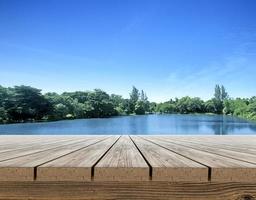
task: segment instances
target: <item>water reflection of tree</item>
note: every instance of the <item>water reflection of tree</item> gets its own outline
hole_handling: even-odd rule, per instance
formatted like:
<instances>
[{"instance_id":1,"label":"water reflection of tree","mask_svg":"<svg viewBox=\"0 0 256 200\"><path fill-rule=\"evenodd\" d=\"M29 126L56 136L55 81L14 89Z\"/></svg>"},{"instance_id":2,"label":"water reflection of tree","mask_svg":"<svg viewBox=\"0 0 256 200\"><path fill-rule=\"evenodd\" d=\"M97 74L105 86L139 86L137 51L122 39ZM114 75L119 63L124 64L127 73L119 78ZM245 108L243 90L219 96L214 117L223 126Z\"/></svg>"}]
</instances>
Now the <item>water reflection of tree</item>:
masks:
<instances>
[{"instance_id":1,"label":"water reflection of tree","mask_svg":"<svg viewBox=\"0 0 256 200\"><path fill-rule=\"evenodd\" d=\"M175 128L175 134L185 134L183 135L190 134L200 134L200 132L199 131L201 126L198 119L200 117L193 115L189 115L189 114L187 115L176 115L179 117L176 117L172 120L174 120L174 124L173 125ZM194 118L196 119L193 119Z\"/></svg>"},{"instance_id":2,"label":"water reflection of tree","mask_svg":"<svg viewBox=\"0 0 256 200\"><path fill-rule=\"evenodd\" d=\"M214 121L212 121L212 123L207 124L207 128L208 127L212 130L215 135L227 135L231 133L235 133L235 131L244 129L246 128L253 132L256 132L256 124L253 124L249 122L242 120L244 121L238 121L237 118L230 117L230 118L226 116L219 116L218 120ZM245 133L246 135L246 132Z\"/></svg>"}]
</instances>

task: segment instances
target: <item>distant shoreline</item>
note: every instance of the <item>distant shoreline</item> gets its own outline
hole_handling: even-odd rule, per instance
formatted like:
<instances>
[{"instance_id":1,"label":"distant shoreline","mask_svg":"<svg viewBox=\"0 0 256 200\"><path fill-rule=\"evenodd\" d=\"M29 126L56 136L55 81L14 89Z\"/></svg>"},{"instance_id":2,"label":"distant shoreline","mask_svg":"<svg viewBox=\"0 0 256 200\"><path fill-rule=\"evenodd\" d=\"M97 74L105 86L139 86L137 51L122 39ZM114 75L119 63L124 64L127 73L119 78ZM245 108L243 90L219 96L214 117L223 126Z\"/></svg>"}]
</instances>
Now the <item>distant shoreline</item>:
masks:
<instances>
[{"instance_id":1,"label":"distant shoreline","mask_svg":"<svg viewBox=\"0 0 256 200\"><path fill-rule=\"evenodd\" d=\"M42 123L54 122L63 121L83 120L90 119L104 119L120 117L138 116L153 115L196 115L194 116L199 115L218 116L226 116L235 117L240 119L245 120L249 122L256 123L256 120L252 120L237 116L231 115L220 114L210 113L174 113L146 113L148 114L138 115L133 114L127 115L121 115L108 117L92 118L68 118L52 120L31 120L20 122L14 122L0 123L0 126L3 125L19 124Z\"/></svg>"},{"instance_id":2,"label":"distant shoreline","mask_svg":"<svg viewBox=\"0 0 256 200\"><path fill-rule=\"evenodd\" d=\"M20 85L22 86L8 87L8 88L0 86L0 124L3 123L7 124L11 123L30 122L44 122L68 119L106 118L116 116L143 115L149 113L180 114L222 114L235 116L249 120L256 121L256 97L246 98L238 98L234 99L228 96L224 86L216 85L212 99L205 101L197 97L191 97L187 96L180 98L171 99L168 101L160 103L150 102L144 90L140 90L133 86L130 92L130 98L126 99L119 95L113 94L109 94L99 88L92 91L85 91L65 92L61 94L51 93L42 94L40 89L35 88L28 86Z\"/></svg>"}]
</instances>

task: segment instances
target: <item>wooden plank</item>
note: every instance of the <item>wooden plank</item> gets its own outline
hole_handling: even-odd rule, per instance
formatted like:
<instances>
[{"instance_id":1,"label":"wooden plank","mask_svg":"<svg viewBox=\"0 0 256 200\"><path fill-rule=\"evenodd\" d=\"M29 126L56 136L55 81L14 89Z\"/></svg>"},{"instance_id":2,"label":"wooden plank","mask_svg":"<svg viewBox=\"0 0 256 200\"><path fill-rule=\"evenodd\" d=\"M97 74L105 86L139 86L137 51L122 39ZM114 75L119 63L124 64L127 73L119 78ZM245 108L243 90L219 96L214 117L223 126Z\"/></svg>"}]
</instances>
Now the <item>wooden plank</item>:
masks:
<instances>
[{"instance_id":1,"label":"wooden plank","mask_svg":"<svg viewBox=\"0 0 256 200\"><path fill-rule=\"evenodd\" d=\"M113 136L96 144L94 144L88 147L67 155L42 165L37 168L37 180L42 181L90 181L92 177L91 178L93 167L96 163L107 151L116 141L120 136Z\"/></svg>"},{"instance_id":2,"label":"wooden plank","mask_svg":"<svg viewBox=\"0 0 256 200\"><path fill-rule=\"evenodd\" d=\"M255 200L256 194L256 183L187 183L181 182L151 181L138 181L134 182L128 181L114 182L100 182L96 181L84 182L47 182L36 181L32 182L0 182L0 200L29 200L27 199L39 200L104 200L122 199L127 200L206 200Z\"/></svg>"},{"instance_id":3,"label":"wooden plank","mask_svg":"<svg viewBox=\"0 0 256 200\"><path fill-rule=\"evenodd\" d=\"M39 143L37 142L42 141L42 137L34 137L30 138L23 136L25 137L18 137L20 136L14 137L14 136L10 138L11 137L6 137L0 136L0 151L9 150L9 149L13 150L13 149L21 147L35 143ZM49 139L51 139L50 137Z\"/></svg>"},{"instance_id":4,"label":"wooden plank","mask_svg":"<svg viewBox=\"0 0 256 200\"><path fill-rule=\"evenodd\" d=\"M141 152L149 163L152 168L152 180L163 181L180 181L203 182L208 182L208 168L200 164L173 152L170 151L152 143L140 138L136 136L131 136L132 139Z\"/></svg>"},{"instance_id":5,"label":"wooden plank","mask_svg":"<svg viewBox=\"0 0 256 200\"><path fill-rule=\"evenodd\" d=\"M203 164L211 168L211 181L224 182L229 182L227 181L236 182L256 182L256 165L241 161L206 152L186 147L165 141L158 137L151 137L143 136L143 138L147 140L157 144L170 150L186 157L193 160Z\"/></svg>"},{"instance_id":6,"label":"wooden plank","mask_svg":"<svg viewBox=\"0 0 256 200\"><path fill-rule=\"evenodd\" d=\"M189 136L191 137L176 137L173 139L182 139L182 138L189 141L197 141L204 144L215 144L222 145L222 147L226 147L239 148L246 149L250 148L251 149L256 150L256 137L250 136L210 136L212 137L204 136L197 137L193 136ZM173 138L171 137L165 137L168 138Z\"/></svg>"},{"instance_id":7,"label":"wooden plank","mask_svg":"<svg viewBox=\"0 0 256 200\"><path fill-rule=\"evenodd\" d=\"M165 139L165 141L167 141L180 145L186 146L186 147L195 149L211 153L219 155L226 157L232 158L234 159L252 163L256 164L256 154L250 154L242 152L225 149L220 145L219 148L215 148L205 145L198 143L199 144L190 143L192 142L183 141L175 139Z\"/></svg>"},{"instance_id":8,"label":"wooden plank","mask_svg":"<svg viewBox=\"0 0 256 200\"><path fill-rule=\"evenodd\" d=\"M7 144L4 146L2 146L2 148L0 151L0 159L2 153L5 153L10 152L8 153L14 152L19 152L31 149L40 149L46 146L57 144L62 144L66 142L67 141L77 141L77 139L65 138L59 138L59 140L50 138L46 138L44 139L35 140L28 142L20 141L20 144L13 143ZM14 154L16 153L12 153Z\"/></svg>"},{"instance_id":9,"label":"wooden plank","mask_svg":"<svg viewBox=\"0 0 256 200\"><path fill-rule=\"evenodd\" d=\"M67 140L75 140L82 139L85 137L83 136L58 136L49 136L45 135L43 136L24 136L24 138L20 136L4 137L0 136L1 145L0 146L0 153L14 150L26 148L33 146L36 146L45 145L49 143L59 142Z\"/></svg>"},{"instance_id":10,"label":"wooden plank","mask_svg":"<svg viewBox=\"0 0 256 200\"><path fill-rule=\"evenodd\" d=\"M89 140L95 139L97 137L93 136L87 136L83 138L85 139L77 139L65 140L59 142L51 143L47 143L43 145L38 145L22 149L18 149L11 151L0 153L0 161L3 161L12 159L36 153L61 147L64 147L68 145L78 143L85 140L86 139Z\"/></svg>"},{"instance_id":11,"label":"wooden plank","mask_svg":"<svg viewBox=\"0 0 256 200\"><path fill-rule=\"evenodd\" d=\"M85 140L78 143L71 144L53 149L43 151L28 155L9 160L1 162L0 163L0 181L33 181L35 177L35 168L40 165L44 164L60 157L76 151L86 147L107 138L102 136L103 137L95 137L95 139L85 139Z\"/></svg>"},{"instance_id":12,"label":"wooden plank","mask_svg":"<svg viewBox=\"0 0 256 200\"><path fill-rule=\"evenodd\" d=\"M94 169L94 180L107 181L125 181L130 180L128 181L141 180L139 181L145 180L149 180L149 167L133 143L128 136L122 136L114 146L107 153L99 162Z\"/></svg>"},{"instance_id":13,"label":"wooden plank","mask_svg":"<svg viewBox=\"0 0 256 200\"><path fill-rule=\"evenodd\" d=\"M189 138L179 137L181 138L176 138L172 140L175 141L182 141L191 143L196 144L199 146L204 146L211 147L215 149L222 149L234 151L238 152L242 152L243 153L255 155L256 153L256 147L255 148L251 148L250 146L244 144L243 146L234 144L233 145L231 141L228 143L221 143L223 142L219 141L219 138L216 138L216 141L208 141L208 142L200 138L197 139L193 138ZM255 146L256 146L256 142L255 141ZM172 139L171 137L170 139Z\"/></svg>"}]
</instances>

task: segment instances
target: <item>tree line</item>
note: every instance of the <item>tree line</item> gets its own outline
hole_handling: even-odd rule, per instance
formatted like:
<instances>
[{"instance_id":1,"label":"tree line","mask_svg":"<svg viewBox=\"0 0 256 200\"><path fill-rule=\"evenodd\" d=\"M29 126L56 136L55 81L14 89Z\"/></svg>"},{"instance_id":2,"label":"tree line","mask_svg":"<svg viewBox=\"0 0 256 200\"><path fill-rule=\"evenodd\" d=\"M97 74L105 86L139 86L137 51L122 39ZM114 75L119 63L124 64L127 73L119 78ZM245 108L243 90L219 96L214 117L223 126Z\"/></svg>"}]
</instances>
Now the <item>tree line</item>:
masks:
<instances>
[{"instance_id":1,"label":"tree line","mask_svg":"<svg viewBox=\"0 0 256 200\"><path fill-rule=\"evenodd\" d=\"M30 121L51 120L69 119L90 118L101 118L121 115L138 114L143 114L151 112L150 109L150 103L145 92L142 89L141 93L136 87L132 88L129 99L122 98L122 96L113 94L110 95L100 89L96 89L92 91L87 91L65 92L61 94L51 93L42 94L39 89L28 86L22 86L9 87L7 88L0 86L0 123L9 123Z\"/></svg>"},{"instance_id":2,"label":"tree line","mask_svg":"<svg viewBox=\"0 0 256 200\"><path fill-rule=\"evenodd\" d=\"M197 97L192 98L188 96L180 98L181 99L176 98L163 103L156 104L156 108L155 111L159 113L178 113L182 114L197 113L204 113L221 114L237 116L251 120L256 120L256 97L246 98L230 98L224 86L216 85L215 88L213 98L209 100L204 101Z\"/></svg>"},{"instance_id":3,"label":"tree line","mask_svg":"<svg viewBox=\"0 0 256 200\"><path fill-rule=\"evenodd\" d=\"M238 98L234 99L229 97L224 86L216 85L213 97L212 99L205 101L197 97L192 98L187 96L185 97L172 99L166 102L160 103L150 102L146 94L143 90L139 91L136 87L132 88L129 98L123 98L122 96L114 94L109 95L104 91L97 89L90 91L65 92L61 94L51 93L42 94L40 89L21 85L23 86L8 87L8 88L0 86L0 123L10 123L31 121L71 119L88 118L95 118L110 117L114 116L135 114L140 115L150 113L179 113L183 114L194 113L203 113L226 114L233 115L253 120L256 120L256 97L248 98Z\"/></svg>"}]
</instances>

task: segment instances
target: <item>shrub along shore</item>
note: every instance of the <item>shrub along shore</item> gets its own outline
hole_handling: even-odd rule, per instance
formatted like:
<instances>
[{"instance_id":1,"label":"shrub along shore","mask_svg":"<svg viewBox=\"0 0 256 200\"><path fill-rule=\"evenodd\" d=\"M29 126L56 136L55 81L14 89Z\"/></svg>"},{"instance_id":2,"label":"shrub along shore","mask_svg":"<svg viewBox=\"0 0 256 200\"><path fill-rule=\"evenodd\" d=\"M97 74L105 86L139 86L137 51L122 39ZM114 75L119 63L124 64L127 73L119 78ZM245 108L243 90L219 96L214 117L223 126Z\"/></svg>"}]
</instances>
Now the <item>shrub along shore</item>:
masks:
<instances>
[{"instance_id":1,"label":"shrub along shore","mask_svg":"<svg viewBox=\"0 0 256 200\"><path fill-rule=\"evenodd\" d=\"M92 118L99 118L135 114L140 115L150 113L177 113L181 114L198 113L207 113L232 115L256 121L256 97L246 98L237 98L235 99L228 96L228 94L223 86L216 85L212 99L204 101L198 97L186 97L171 99L169 101L161 103L150 102L146 94L143 90L139 91L136 87L133 87L130 93L130 98L124 98L120 95L112 94L110 95L100 89L96 89L92 91L87 91L65 92L61 94L53 93L48 93L42 94L40 89L22 85L23 86L8 87L8 88L0 86L0 123L12 123L32 121L47 121L67 119Z\"/></svg>"}]
</instances>

